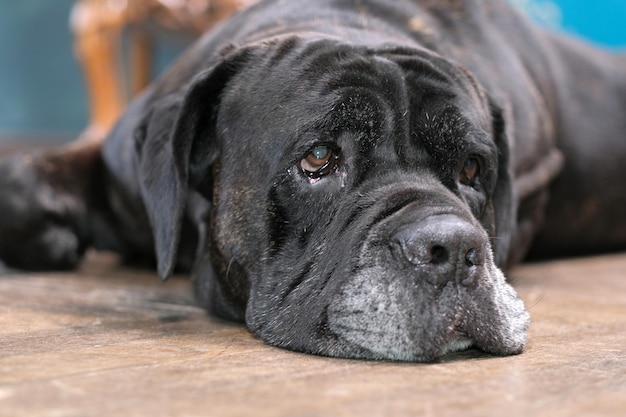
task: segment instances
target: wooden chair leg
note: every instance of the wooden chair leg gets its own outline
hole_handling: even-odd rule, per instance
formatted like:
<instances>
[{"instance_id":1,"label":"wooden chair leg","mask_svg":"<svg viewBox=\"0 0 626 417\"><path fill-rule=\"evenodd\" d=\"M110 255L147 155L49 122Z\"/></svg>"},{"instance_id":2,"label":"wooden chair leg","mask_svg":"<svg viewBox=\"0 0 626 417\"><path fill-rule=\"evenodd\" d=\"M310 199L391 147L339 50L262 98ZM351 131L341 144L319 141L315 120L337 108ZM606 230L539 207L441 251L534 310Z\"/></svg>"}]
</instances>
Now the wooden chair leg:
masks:
<instances>
[{"instance_id":1,"label":"wooden chair leg","mask_svg":"<svg viewBox=\"0 0 626 417\"><path fill-rule=\"evenodd\" d=\"M72 27L75 39L75 53L83 71L87 88L90 113L89 125L83 136L92 136L96 138L105 136L125 107L126 99L123 89L124 84L121 63L121 53L119 48L123 21L103 12L101 1L83 0L76 4L72 21Z\"/></svg>"},{"instance_id":2,"label":"wooden chair leg","mask_svg":"<svg viewBox=\"0 0 626 417\"><path fill-rule=\"evenodd\" d=\"M132 97L138 94L152 81L153 63L153 43L151 38L145 31L140 28L134 28L130 34L130 69L129 67L131 82L130 84Z\"/></svg>"}]
</instances>

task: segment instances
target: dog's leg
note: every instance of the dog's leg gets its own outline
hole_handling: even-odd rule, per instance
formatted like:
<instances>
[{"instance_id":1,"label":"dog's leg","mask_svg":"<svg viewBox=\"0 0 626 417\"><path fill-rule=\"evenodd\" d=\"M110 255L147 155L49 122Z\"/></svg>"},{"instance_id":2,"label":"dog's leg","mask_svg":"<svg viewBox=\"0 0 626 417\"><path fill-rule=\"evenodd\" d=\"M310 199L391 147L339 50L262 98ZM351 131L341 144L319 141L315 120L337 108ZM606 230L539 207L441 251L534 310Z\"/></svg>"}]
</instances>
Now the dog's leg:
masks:
<instances>
[{"instance_id":1,"label":"dog's leg","mask_svg":"<svg viewBox=\"0 0 626 417\"><path fill-rule=\"evenodd\" d=\"M556 126L559 135L558 145L565 157L564 169L551 187L545 224L535 243L532 254L536 256L556 256L581 254L599 251L626 249L626 186L623 181L626 164L626 56L604 52L570 40L555 37L556 51L554 64L558 95L557 100L559 111Z\"/></svg>"},{"instance_id":2,"label":"dog's leg","mask_svg":"<svg viewBox=\"0 0 626 417\"><path fill-rule=\"evenodd\" d=\"M9 266L29 270L67 269L75 267L80 261L86 249L91 246L115 249L120 248L120 241L108 224L109 213L103 191L104 179L101 152L102 140L80 140L59 148L13 153L0 160L0 253L0 259Z\"/></svg>"},{"instance_id":3,"label":"dog's leg","mask_svg":"<svg viewBox=\"0 0 626 417\"><path fill-rule=\"evenodd\" d=\"M92 179L92 172L99 158L100 143L93 141L79 141L67 146L50 150L36 150L11 154L0 161L0 192L2 196L0 203L0 259L10 266L26 269L67 269L77 265L90 239L86 224L87 203L85 195Z\"/></svg>"}]
</instances>

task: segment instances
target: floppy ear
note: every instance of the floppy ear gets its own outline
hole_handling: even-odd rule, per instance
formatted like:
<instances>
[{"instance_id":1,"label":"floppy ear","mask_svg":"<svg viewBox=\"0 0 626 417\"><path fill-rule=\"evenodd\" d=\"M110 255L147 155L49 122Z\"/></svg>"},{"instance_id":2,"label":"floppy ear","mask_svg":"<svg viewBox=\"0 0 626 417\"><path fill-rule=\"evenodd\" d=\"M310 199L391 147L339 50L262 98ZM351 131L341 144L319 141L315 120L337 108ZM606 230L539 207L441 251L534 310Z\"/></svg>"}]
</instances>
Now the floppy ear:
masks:
<instances>
[{"instance_id":1,"label":"floppy ear","mask_svg":"<svg viewBox=\"0 0 626 417\"><path fill-rule=\"evenodd\" d=\"M222 58L219 63L200 73L184 88L158 99L149 109L135 133L135 143L138 159L138 174L142 197L153 231L159 276L164 279L171 275L175 267L178 248L190 181L202 181L191 177L209 175L209 168L217 156L217 147L215 141L215 122L221 92L228 81L237 71L246 60L251 50L243 49Z\"/></svg>"},{"instance_id":2,"label":"floppy ear","mask_svg":"<svg viewBox=\"0 0 626 417\"><path fill-rule=\"evenodd\" d=\"M492 242L495 263L500 267L507 266L509 251L514 232L516 220L516 200L513 177L513 164L510 153L510 137L507 133L507 128L502 108L489 97L488 99L492 120L492 126L494 139L498 152L498 163L497 180L492 202L495 238Z\"/></svg>"},{"instance_id":3,"label":"floppy ear","mask_svg":"<svg viewBox=\"0 0 626 417\"><path fill-rule=\"evenodd\" d=\"M543 221L545 208L548 196L548 185L560 171L563 165L564 158L558 149L554 148L536 157L534 166L527 168L525 172L514 172L514 160L510 150L515 139L506 124L505 111L489 97L495 143L498 149L498 178L493 198L493 207L495 223L495 239L492 243L496 264L501 267L509 267L521 261L526 255L532 243L536 233Z\"/></svg>"}]
</instances>

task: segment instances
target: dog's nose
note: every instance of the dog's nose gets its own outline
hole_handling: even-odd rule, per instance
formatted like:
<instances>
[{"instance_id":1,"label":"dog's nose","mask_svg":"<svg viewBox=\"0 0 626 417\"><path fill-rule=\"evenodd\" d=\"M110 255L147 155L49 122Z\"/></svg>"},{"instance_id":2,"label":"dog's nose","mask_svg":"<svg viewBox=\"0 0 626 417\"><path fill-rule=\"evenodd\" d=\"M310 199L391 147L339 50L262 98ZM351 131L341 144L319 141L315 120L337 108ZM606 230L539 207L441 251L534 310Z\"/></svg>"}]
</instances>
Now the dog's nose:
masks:
<instances>
[{"instance_id":1,"label":"dog's nose","mask_svg":"<svg viewBox=\"0 0 626 417\"><path fill-rule=\"evenodd\" d=\"M434 284L443 285L452 281L468 286L475 284L478 268L484 264L486 248L486 239L480 229L459 217L454 215L437 215L418 222L409 224L402 227L392 236L390 243L391 251L397 259L415 266L424 275L426 280Z\"/></svg>"}]
</instances>

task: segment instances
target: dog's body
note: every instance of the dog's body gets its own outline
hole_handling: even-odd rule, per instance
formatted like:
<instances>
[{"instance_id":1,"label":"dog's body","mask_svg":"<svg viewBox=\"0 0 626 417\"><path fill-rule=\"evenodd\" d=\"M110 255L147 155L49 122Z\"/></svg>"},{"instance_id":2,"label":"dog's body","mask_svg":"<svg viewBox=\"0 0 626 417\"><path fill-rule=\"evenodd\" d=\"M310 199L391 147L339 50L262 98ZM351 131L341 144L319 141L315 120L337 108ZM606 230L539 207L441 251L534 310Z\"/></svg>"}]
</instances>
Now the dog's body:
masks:
<instances>
[{"instance_id":1,"label":"dog's body","mask_svg":"<svg viewBox=\"0 0 626 417\"><path fill-rule=\"evenodd\" d=\"M217 315L246 322L249 329L272 345L313 353L346 357L430 360L471 345L496 354L516 354L524 348L529 315L499 269L524 258L534 238L536 254L544 256L626 248L626 188L618 183L626 153L626 59L535 29L504 2L471 0L319 0L273 0L252 7L201 39L157 82L131 105L104 144L75 145L62 151L17 156L3 162L0 187L7 198L0 206L0 258L12 265L34 268L73 267L87 246L112 249L132 258L157 256L160 275L166 278L176 267L191 268L199 301Z\"/></svg>"}]
</instances>

